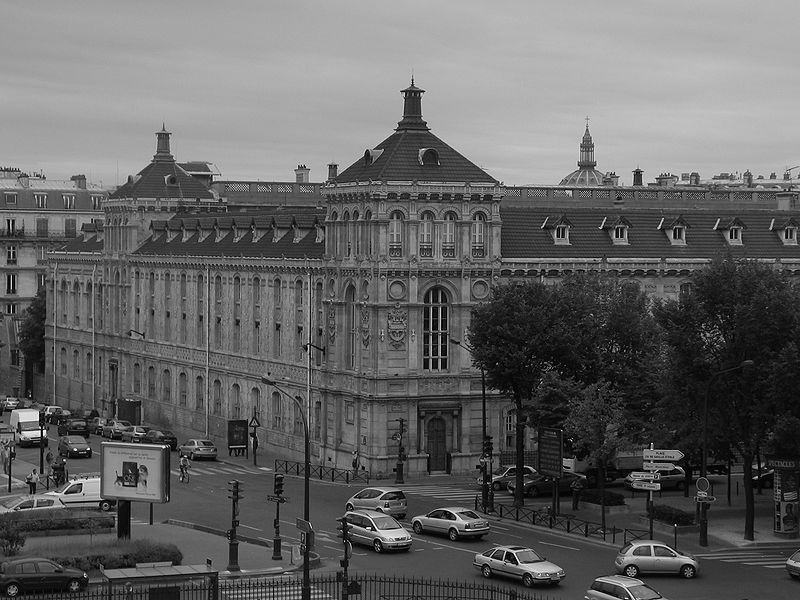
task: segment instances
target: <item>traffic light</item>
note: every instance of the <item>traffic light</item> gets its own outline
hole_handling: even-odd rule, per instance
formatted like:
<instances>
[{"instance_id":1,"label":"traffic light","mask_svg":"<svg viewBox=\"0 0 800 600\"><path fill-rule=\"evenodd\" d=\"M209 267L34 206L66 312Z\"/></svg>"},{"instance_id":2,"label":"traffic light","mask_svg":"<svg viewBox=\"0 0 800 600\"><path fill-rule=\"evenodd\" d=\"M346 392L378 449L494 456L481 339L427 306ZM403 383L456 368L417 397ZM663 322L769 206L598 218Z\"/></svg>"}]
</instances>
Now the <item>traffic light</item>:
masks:
<instances>
[{"instance_id":1,"label":"traffic light","mask_svg":"<svg viewBox=\"0 0 800 600\"><path fill-rule=\"evenodd\" d=\"M284 492L284 474L274 474L274 495L281 496Z\"/></svg>"},{"instance_id":2,"label":"traffic light","mask_svg":"<svg viewBox=\"0 0 800 600\"><path fill-rule=\"evenodd\" d=\"M340 522L340 524L337 529L342 531L342 536L344 541L349 541L349 535L350 527L349 523L345 517L341 517L336 520Z\"/></svg>"},{"instance_id":3,"label":"traffic light","mask_svg":"<svg viewBox=\"0 0 800 600\"><path fill-rule=\"evenodd\" d=\"M406 460L407 458L406 451L405 453L405 448L401 446L399 449L399 460L402 462Z\"/></svg>"},{"instance_id":4,"label":"traffic light","mask_svg":"<svg viewBox=\"0 0 800 600\"><path fill-rule=\"evenodd\" d=\"M485 436L483 444L483 455L489 459L492 455L493 451L493 447L492 436Z\"/></svg>"},{"instance_id":5,"label":"traffic light","mask_svg":"<svg viewBox=\"0 0 800 600\"><path fill-rule=\"evenodd\" d=\"M229 483L228 492L229 490L229 498L233 500L235 503L244 497L241 493L241 482L237 480L227 482Z\"/></svg>"}]
</instances>

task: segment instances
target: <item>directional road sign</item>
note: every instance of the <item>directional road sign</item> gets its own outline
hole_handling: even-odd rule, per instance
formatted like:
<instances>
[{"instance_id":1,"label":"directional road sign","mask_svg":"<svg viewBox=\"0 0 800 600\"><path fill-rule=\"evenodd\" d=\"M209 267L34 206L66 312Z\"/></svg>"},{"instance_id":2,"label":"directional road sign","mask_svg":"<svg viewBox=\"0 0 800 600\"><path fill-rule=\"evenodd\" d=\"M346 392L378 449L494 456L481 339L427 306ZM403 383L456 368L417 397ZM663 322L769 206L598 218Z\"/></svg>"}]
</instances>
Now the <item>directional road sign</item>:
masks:
<instances>
[{"instance_id":1,"label":"directional road sign","mask_svg":"<svg viewBox=\"0 0 800 600\"><path fill-rule=\"evenodd\" d=\"M716 501L716 500L715 496L702 496L698 494L698 495L694 497L695 501L699 503L712 503Z\"/></svg>"},{"instance_id":2,"label":"directional road sign","mask_svg":"<svg viewBox=\"0 0 800 600\"><path fill-rule=\"evenodd\" d=\"M662 462L643 462L643 469L648 470L673 470L676 466L672 463Z\"/></svg>"},{"instance_id":3,"label":"directional road sign","mask_svg":"<svg viewBox=\"0 0 800 600\"><path fill-rule=\"evenodd\" d=\"M660 479L660 473L656 472L631 472L630 475L633 480L650 481L655 481Z\"/></svg>"},{"instance_id":4,"label":"directional road sign","mask_svg":"<svg viewBox=\"0 0 800 600\"><path fill-rule=\"evenodd\" d=\"M661 461L665 460L670 461L677 461L684 457L684 455L680 450L674 449L644 449L643 454L643 461Z\"/></svg>"},{"instance_id":5,"label":"directional road sign","mask_svg":"<svg viewBox=\"0 0 800 600\"><path fill-rule=\"evenodd\" d=\"M635 480L631 484L634 489L648 490L653 491L659 491L661 488L661 484L656 482L652 482Z\"/></svg>"}]
</instances>

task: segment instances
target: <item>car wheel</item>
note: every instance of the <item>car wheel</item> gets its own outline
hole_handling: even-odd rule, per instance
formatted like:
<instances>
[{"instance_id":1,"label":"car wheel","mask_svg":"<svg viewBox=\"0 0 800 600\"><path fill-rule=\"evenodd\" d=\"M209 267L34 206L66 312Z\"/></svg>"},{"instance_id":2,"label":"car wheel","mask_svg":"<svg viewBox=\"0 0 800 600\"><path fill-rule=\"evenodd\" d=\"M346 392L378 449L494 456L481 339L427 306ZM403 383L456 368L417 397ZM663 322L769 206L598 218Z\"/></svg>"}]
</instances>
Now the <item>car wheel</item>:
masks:
<instances>
[{"instance_id":1,"label":"car wheel","mask_svg":"<svg viewBox=\"0 0 800 600\"><path fill-rule=\"evenodd\" d=\"M528 573L527 573L523 575L522 582L525 587L532 587L534 583L534 580L532 575Z\"/></svg>"},{"instance_id":2,"label":"car wheel","mask_svg":"<svg viewBox=\"0 0 800 600\"><path fill-rule=\"evenodd\" d=\"M696 568L692 565L685 565L680 568L680 573L683 578L690 579L696 577Z\"/></svg>"},{"instance_id":3,"label":"car wheel","mask_svg":"<svg viewBox=\"0 0 800 600\"><path fill-rule=\"evenodd\" d=\"M417 534L422 534L423 532L423 527L421 523L422 522L416 521L413 524L413 531Z\"/></svg>"},{"instance_id":4,"label":"car wheel","mask_svg":"<svg viewBox=\"0 0 800 600\"><path fill-rule=\"evenodd\" d=\"M537 487L533 486L528 490L527 495L533 498L535 498L539 496L539 491Z\"/></svg>"},{"instance_id":5,"label":"car wheel","mask_svg":"<svg viewBox=\"0 0 800 600\"><path fill-rule=\"evenodd\" d=\"M348 502L345 507L345 510L348 511L353 511L355 507L354 506L353 504Z\"/></svg>"},{"instance_id":6,"label":"car wheel","mask_svg":"<svg viewBox=\"0 0 800 600\"><path fill-rule=\"evenodd\" d=\"M627 565L624 569L624 574L629 577L633 578L637 577L639 573L639 569L637 566L633 565Z\"/></svg>"},{"instance_id":7,"label":"car wheel","mask_svg":"<svg viewBox=\"0 0 800 600\"><path fill-rule=\"evenodd\" d=\"M381 553L385 550L381 541L377 539L376 538L373 542L373 548L376 553Z\"/></svg>"},{"instance_id":8,"label":"car wheel","mask_svg":"<svg viewBox=\"0 0 800 600\"><path fill-rule=\"evenodd\" d=\"M456 541L459 539L459 535L457 530L455 528L451 528L448 533L448 536L451 541Z\"/></svg>"},{"instance_id":9,"label":"car wheel","mask_svg":"<svg viewBox=\"0 0 800 600\"><path fill-rule=\"evenodd\" d=\"M82 587L80 581L76 579L72 579L67 583L67 588L68 592L72 593L76 593L81 591Z\"/></svg>"},{"instance_id":10,"label":"car wheel","mask_svg":"<svg viewBox=\"0 0 800 600\"><path fill-rule=\"evenodd\" d=\"M491 567L488 565L483 565L481 569L481 573L483 577L487 579L491 578L493 574L492 571Z\"/></svg>"},{"instance_id":11,"label":"car wheel","mask_svg":"<svg viewBox=\"0 0 800 600\"><path fill-rule=\"evenodd\" d=\"M108 500L101 500L99 506L100 510L104 512L108 512L111 510L112 506L111 502Z\"/></svg>"},{"instance_id":12,"label":"car wheel","mask_svg":"<svg viewBox=\"0 0 800 600\"><path fill-rule=\"evenodd\" d=\"M501 485L499 482L496 482L492 483L492 489L495 491L500 491L501 487Z\"/></svg>"},{"instance_id":13,"label":"car wheel","mask_svg":"<svg viewBox=\"0 0 800 600\"><path fill-rule=\"evenodd\" d=\"M6 596L11 597L15 597L19 595L21 591L20 587L17 583L13 582L6 585L5 592Z\"/></svg>"}]
</instances>

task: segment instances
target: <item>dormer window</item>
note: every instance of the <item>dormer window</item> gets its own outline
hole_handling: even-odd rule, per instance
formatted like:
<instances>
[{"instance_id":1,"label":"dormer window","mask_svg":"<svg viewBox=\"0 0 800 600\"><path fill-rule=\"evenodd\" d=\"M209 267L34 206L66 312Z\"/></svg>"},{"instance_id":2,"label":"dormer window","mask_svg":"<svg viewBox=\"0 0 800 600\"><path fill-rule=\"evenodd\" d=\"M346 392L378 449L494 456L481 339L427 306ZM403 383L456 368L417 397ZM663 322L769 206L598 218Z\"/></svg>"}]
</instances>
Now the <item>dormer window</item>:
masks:
<instances>
[{"instance_id":1,"label":"dormer window","mask_svg":"<svg viewBox=\"0 0 800 600\"><path fill-rule=\"evenodd\" d=\"M662 218L658 226L659 230L663 231L672 246L683 246L687 244L687 230L689 226L682 216L678 216L677 218L670 220L666 218Z\"/></svg>"},{"instance_id":2,"label":"dormer window","mask_svg":"<svg viewBox=\"0 0 800 600\"><path fill-rule=\"evenodd\" d=\"M421 166L439 166L439 155L437 149L427 148L421 148L418 153L418 161Z\"/></svg>"},{"instance_id":3,"label":"dormer window","mask_svg":"<svg viewBox=\"0 0 800 600\"><path fill-rule=\"evenodd\" d=\"M728 241L733 244L741 244L741 227L731 227L728 231Z\"/></svg>"},{"instance_id":4,"label":"dormer window","mask_svg":"<svg viewBox=\"0 0 800 600\"><path fill-rule=\"evenodd\" d=\"M744 224L738 218L734 217L724 224L721 219L718 219L713 229L721 232L727 244L733 246L741 246L743 243L743 232L745 228Z\"/></svg>"},{"instance_id":5,"label":"dormer window","mask_svg":"<svg viewBox=\"0 0 800 600\"><path fill-rule=\"evenodd\" d=\"M772 219L769 229L776 233L784 246L794 246L798 245L798 225L794 218L790 218L778 223L775 219Z\"/></svg>"},{"instance_id":6,"label":"dormer window","mask_svg":"<svg viewBox=\"0 0 800 600\"><path fill-rule=\"evenodd\" d=\"M608 217L603 219L600 229L605 231L614 245L629 245L628 232L631 227L630 223L625 217L609 218Z\"/></svg>"},{"instance_id":7,"label":"dormer window","mask_svg":"<svg viewBox=\"0 0 800 600\"><path fill-rule=\"evenodd\" d=\"M540 227L542 230L548 230L553 240L556 245L570 245L570 229L572 225L568 219L562 215L563 216L547 217Z\"/></svg>"},{"instance_id":8,"label":"dormer window","mask_svg":"<svg viewBox=\"0 0 800 600\"><path fill-rule=\"evenodd\" d=\"M616 241L627 242L627 227L619 225L614 228L614 240Z\"/></svg>"},{"instance_id":9,"label":"dormer window","mask_svg":"<svg viewBox=\"0 0 800 600\"><path fill-rule=\"evenodd\" d=\"M685 228L682 226L674 226L672 229L672 235L671 240L672 238L673 243L685 243Z\"/></svg>"},{"instance_id":10,"label":"dormer window","mask_svg":"<svg viewBox=\"0 0 800 600\"><path fill-rule=\"evenodd\" d=\"M555 229L555 239L557 243L569 243L569 233L567 225L558 225Z\"/></svg>"},{"instance_id":11,"label":"dormer window","mask_svg":"<svg viewBox=\"0 0 800 600\"><path fill-rule=\"evenodd\" d=\"M797 244L797 228L792 226L788 226L783 231L783 238L784 244L791 245Z\"/></svg>"}]
</instances>

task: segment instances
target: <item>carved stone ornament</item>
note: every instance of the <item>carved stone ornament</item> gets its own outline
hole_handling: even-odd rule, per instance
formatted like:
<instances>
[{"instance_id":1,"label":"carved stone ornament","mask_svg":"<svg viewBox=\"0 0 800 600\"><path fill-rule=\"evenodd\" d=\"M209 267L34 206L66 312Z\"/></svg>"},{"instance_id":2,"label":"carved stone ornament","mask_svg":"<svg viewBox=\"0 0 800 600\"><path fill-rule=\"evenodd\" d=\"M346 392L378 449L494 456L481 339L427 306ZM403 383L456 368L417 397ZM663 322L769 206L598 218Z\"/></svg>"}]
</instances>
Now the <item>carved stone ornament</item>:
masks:
<instances>
[{"instance_id":1,"label":"carved stone ornament","mask_svg":"<svg viewBox=\"0 0 800 600\"><path fill-rule=\"evenodd\" d=\"M333 344L335 340L336 330L336 315L335 306L331 305L328 308L327 323L328 337L331 344Z\"/></svg>"},{"instance_id":2,"label":"carved stone ornament","mask_svg":"<svg viewBox=\"0 0 800 600\"><path fill-rule=\"evenodd\" d=\"M364 348L368 348L370 343L371 334L370 327L370 313L368 307L361 307L360 312L360 318L361 340Z\"/></svg>"},{"instance_id":3,"label":"carved stone ornament","mask_svg":"<svg viewBox=\"0 0 800 600\"><path fill-rule=\"evenodd\" d=\"M407 330L408 320L408 315L407 311L400 309L398 304L394 308L390 310L387 319L387 329L390 345L396 349L400 349L404 347Z\"/></svg>"}]
</instances>

